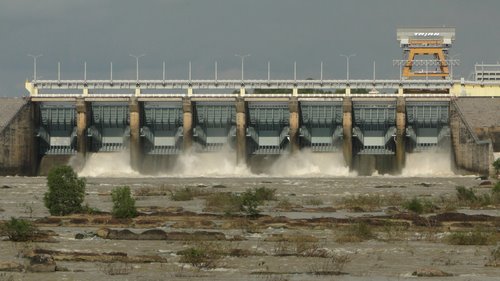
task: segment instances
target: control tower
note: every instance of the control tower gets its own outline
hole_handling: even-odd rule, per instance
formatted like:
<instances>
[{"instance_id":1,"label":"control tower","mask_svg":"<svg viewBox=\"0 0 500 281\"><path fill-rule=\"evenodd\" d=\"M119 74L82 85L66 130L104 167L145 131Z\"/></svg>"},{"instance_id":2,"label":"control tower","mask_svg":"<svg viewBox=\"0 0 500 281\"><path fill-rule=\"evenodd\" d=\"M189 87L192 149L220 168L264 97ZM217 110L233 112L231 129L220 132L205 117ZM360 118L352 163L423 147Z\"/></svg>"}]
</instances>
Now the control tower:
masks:
<instances>
[{"instance_id":1,"label":"control tower","mask_svg":"<svg viewBox=\"0 0 500 281\"><path fill-rule=\"evenodd\" d=\"M455 28L446 28L427 27L423 28L397 28L397 38L403 51L403 60L401 66L401 75L403 79L426 78L432 77L435 78L449 78L448 52L452 45L452 43L455 39Z\"/></svg>"}]
</instances>

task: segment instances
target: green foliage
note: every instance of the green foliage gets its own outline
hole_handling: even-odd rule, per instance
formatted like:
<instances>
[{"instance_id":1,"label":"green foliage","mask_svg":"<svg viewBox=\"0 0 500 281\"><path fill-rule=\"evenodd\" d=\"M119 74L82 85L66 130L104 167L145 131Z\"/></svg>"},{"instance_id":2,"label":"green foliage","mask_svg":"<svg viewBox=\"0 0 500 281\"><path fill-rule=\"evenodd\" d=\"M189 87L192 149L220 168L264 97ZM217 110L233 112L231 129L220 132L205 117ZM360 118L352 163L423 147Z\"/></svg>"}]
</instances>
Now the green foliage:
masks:
<instances>
[{"instance_id":1,"label":"green foliage","mask_svg":"<svg viewBox=\"0 0 500 281\"><path fill-rule=\"evenodd\" d=\"M276 200L276 195L275 197L276 189L272 189L264 187L254 188L254 192L257 200L261 201L272 201Z\"/></svg>"},{"instance_id":2,"label":"green foliage","mask_svg":"<svg viewBox=\"0 0 500 281\"><path fill-rule=\"evenodd\" d=\"M496 184L492 189L492 193L495 194L500 194L500 181L496 183Z\"/></svg>"},{"instance_id":3,"label":"green foliage","mask_svg":"<svg viewBox=\"0 0 500 281\"><path fill-rule=\"evenodd\" d=\"M243 193L239 195L232 193L218 193L210 194L206 199L206 209L210 211L221 211L228 215L231 215L237 212L242 212L249 216L254 217L259 214L258 208L264 201L271 200L276 200L275 193L276 189L271 189L264 187L259 187L261 188L248 189Z\"/></svg>"},{"instance_id":4,"label":"green foliage","mask_svg":"<svg viewBox=\"0 0 500 281\"><path fill-rule=\"evenodd\" d=\"M197 268L210 269L217 267L218 261L222 258L222 254L220 250L219 251L219 246L212 243L201 243L200 245L196 245L185 250L179 252L176 254L181 255L180 262L183 263L187 263Z\"/></svg>"},{"instance_id":5,"label":"green foliage","mask_svg":"<svg viewBox=\"0 0 500 281\"><path fill-rule=\"evenodd\" d=\"M235 194L231 193L227 193L214 193L209 195L206 199L206 210L211 211L222 212L227 215L233 215L241 210L241 202L240 197Z\"/></svg>"},{"instance_id":6,"label":"green foliage","mask_svg":"<svg viewBox=\"0 0 500 281\"><path fill-rule=\"evenodd\" d=\"M351 89L351 93L354 94L366 94L370 92L366 89ZM336 89L335 92L337 94L341 94L345 93L345 89Z\"/></svg>"},{"instance_id":7,"label":"green foliage","mask_svg":"<svg viewBox=\"0 0 500 281\"><path fill-rule=\"evenodd\" d=\"M499 158L495 160L492 164L494 168L495 169L497 174L499 173L500 169L500 158Z\"/></svg>"},{"instance_id":8,"label":"green foliage","mask_svg":"<svg viewBox=\"0 0 500 281\"><path fill-rule=\"evenodd\" d=\"M135 205L135 201L131 195L130 189L127 185L122 187L118 187L112 190L112 195L113 206L112 213L113 217L118 218L131 218L136 217L137 213Z\"/></svg>"},{"instance_id":9,"label":"green foliage","mask_svg":"<svg viewBox=\"0 0 500 281\"><path fill-rule=\"evenodd\" d=\"M64 215L81 212L82 208L81 204L84 200L86 183L84 178L78 178L77 174L68 166L59 166L50 170L47 179L48 190L44 196L44 202L46 207L48 208L51 215Z\"/></svg>"},{"instance_id":10,"label":"green foliage","mask_svg":"<svg viewBox=\"0 0 500 281\"><path fill-rule=\"evenodd\" d=\"M198 196L205 196L209 193L208 192L198 188L188 187L184 187L186 188L179 189L172 192L172 190L170 196L171 200L176 201L188 201L193 199Z\"/></svg>"},{"instance_id":11,"label":"green foliage","mask_svg":"<svg viewBox=\"0 0 500 281\"><path fill-rule=\"evenodd\" d=\"M256 190L246 190L241 196L241 211L245 212L248 216L254 217L258 215L260 213L257 209L259 205L263 200L260 200L257 194Z\"/></svg>"},{"instance_id":12,"label":"green foliage","mask_svg":"<svg viewBox=\"0 0 500 281\"><path fill-rule=\"evenodd\" d=\"M35 226L33 226L31 222L23 219L17 219L13 217L2 226L2 231L8 236L11 241L20 242L28 241L32 239L35 234L37 230Z\"/></svg>"},{"instance_id":13,"label":"green foliage","mask_svg":"<svg viewBox=\"0 0 500 281\"><path fill-rule=\"evenodd\" d=\"M473 190L472 189L468 189L463 186L458 186L457 188L456 186L457 196L458 200L464 202L474 202L478 200L478 199Z\"/></svg>"},{"instance_id":14,"label":"green foliage","mask_svg":"<svg viewBox=\"0 0 500 281\"><path fill-rule=\"evenodd\" d=\"M448 243L454 245L486 245L490 243L491 234L490 236L490 234L480 230L476 230L472 232L455 232L449 235L448 238Z\"/></svg>"},{"instance_id":15,"label":"green foliage","mask_svg":"<svg viewBox=\"0 0 500 281\"><path fill-rule=\"evenodd\" d=\"M192 189L187 187L185 187L185 188L171 192L170 198L174 201L188 201L193 199L194 197L194 193Z\"/></svg>"},{"instance_id":16,"label":"green foliage","mask_svg":"<svg viewBox=\"0 0 500 281\"><path fill-rule=\"evenodd\" d=\"M343 243L344 242L360 242L362 241L371 239L375 237L370 226L365 222L362 221L349 225L347 232L342 236L337 239L337 242Z\"/></svg>"},{"instance_id":17,"label":"green foliage","mask_svg":"<svg viewBox=\"0 0 500 281\"><path fill-rule=\"evenodd\" d=\"M418 214L422 214L424 210L424 207L421 201L416 197L415 197L409 201L406 201L403 205L404 208L408 210Z\"/></svg>"}]
</instances>

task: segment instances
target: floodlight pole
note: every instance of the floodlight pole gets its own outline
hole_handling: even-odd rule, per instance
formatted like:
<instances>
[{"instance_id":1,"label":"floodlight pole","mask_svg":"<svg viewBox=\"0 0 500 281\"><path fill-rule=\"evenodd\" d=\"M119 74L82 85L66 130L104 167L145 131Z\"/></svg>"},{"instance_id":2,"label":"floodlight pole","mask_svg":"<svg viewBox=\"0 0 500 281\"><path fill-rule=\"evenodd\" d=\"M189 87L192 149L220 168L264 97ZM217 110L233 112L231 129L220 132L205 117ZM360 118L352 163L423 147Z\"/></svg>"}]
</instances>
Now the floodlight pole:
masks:
<instances>
[{"instance_id":1,"label":"floodlight pole","mask_svg":"<svg viewBox=\"0 0 500 281\"><path fill-rule=\"evenodd\" d=\"M33 74L34 72L33 78L34 76L33 81L36 82L37 76L37 59L42 56L43 56L42 54L36 55L29 54L27 55L33 58L34 65L34 69Z\"/></svg>"},{"instance_id":2,"label":"floodlight pole","mask_svg":"<svg viewBox=\"0 0 500 281\"><path fill-rule=\"evenodd\" d=\"M244 59L245 57L249 57L250 55L251 54L242 55L236 54L234 55L241 58L241 79L243 84L244 78Z\"/></svg>"},{"instance_id":3,"label":"floodlight pole","mask_svg":"<svg viewBox=\"0 0 500 281\"><path fill-rule=\"evenodd\" d=\"M347 74L346 72L346 78L348 82L349 80L349 70L350 62L350 58L356 56L356 54L345 55L341 54L340 56L342 56L346 58L347 70L346 69Z\"/></svg>"},{"instance_id":4,"label":"floodlight pole","mask_svg":"<svg viewBox=\"0 0 500 281\"><path fill-rule=\"evenodd\" d=\"M139 80L139 58L143 57L144 56L146 55L144 54L138 55L134 55L130 54L129 56L130 56L136 59L136 81L138 84Z\"/></svg>"}]
</instances>

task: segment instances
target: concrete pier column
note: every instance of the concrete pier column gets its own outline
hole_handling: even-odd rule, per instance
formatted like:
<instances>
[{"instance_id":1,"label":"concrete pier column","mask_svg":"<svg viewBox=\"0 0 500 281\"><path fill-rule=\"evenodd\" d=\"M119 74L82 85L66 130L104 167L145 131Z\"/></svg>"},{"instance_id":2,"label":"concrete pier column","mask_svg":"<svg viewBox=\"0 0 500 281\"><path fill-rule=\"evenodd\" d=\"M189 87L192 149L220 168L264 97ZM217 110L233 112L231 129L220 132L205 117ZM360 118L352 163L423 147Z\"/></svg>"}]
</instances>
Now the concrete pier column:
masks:
<instances>
[{"instance_id":1,"label":"concrete pier column","mask_svg":"<svg viewBox=\"0 0 500 281\"><path fill-rule=\"evenodd\" d=\"M352 122L353 124L352 115L352 101L350 97L345 97L343 100L343 153L345 165L352 169L353 150L352 135Z\"/></svg>"},{"instance_id":2,"label":"concrete pier column","mask_svg":"<svg viewBox=\"0 0 500 281\"><path fill-rule=\"evenodd\" d=\"M183 98L182 104L183 110L183 148L184 152L189 152L192 146L193 136L193 107L192 102L190 98Z\"/></svg>"},{"instance_id":3,"label":"concrete pier column","mask_svg":"<svg viewBox=\"0 0 500 281\"><path fill-rule=\"evenodd\" d=\"M289 102L289 136L289 140L291 148L291 153L295 153L299 151L300 150L299 139L299 135L300 117L299 119L300 114L298 98L296 97L292 97Z\"/></svg>"},{"instance_id":4,"label":"concrete pier column","mask_svg":"<svg viewBox=\"0 0 500 281\"><path fill-rule=\"evenodd\" d=\"M406 145L406 110L405 101L404 97L397 97L396 126L396 167L399 173L404 167L405 163Z\"/></svg>"},{"instance_id":5,"label":"concrete pier column","mask_svg":"<svg viewBox=\"0 0 500 281\"><path fill-rule=\"evenodd\" d=\"M130 162L132 169L137 170L135 171L140 171L142 166L142 148L140 136L141 118L141 105L139 101L138 101L136 97L132 97L129 102L130 130L130 142L129 146L130 152Z\"/></svg>"},{"instance_id":6,"label":"concrete pier column","mask_svg":"<svg viewBox=\"0 0 500 281\"><path fill-rule=\"evenodd\" d=\"M87 150L87 131L88 123L89 103L82 98L77 98L76 102L77 120L77 146L76 151L77 149L77 155L79 163L83 164L84 162Z\"/></svg>"},{"instance_id":7,"label":"concrete pier column","mask_svg":"<svg viewBox=\"0 0 500 281\"><path fill-rule=\"evenodd\" d=\"M236 101L236 159L238 164L246 164L247 159L246 138L246 129L247 125L246 118L246 103L243 98L237 98Z\"/></svg>"}]
</instances>

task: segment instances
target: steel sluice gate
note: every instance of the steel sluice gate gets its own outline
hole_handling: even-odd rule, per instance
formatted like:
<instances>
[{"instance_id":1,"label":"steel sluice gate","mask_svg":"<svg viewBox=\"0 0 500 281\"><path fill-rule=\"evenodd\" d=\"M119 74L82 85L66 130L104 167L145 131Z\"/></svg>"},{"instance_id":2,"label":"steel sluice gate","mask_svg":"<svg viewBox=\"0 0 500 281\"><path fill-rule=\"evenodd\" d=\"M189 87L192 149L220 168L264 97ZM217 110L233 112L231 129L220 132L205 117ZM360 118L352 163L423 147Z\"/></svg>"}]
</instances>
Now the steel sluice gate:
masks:
<instances>
[{"instance_id":1,"label":"steel sluice gate","mask_svg":"<svg viewBox=\"0 0 500 281\"><path fill-rule=\"evenodd\" d=\"M105 103L93 102L90 107L89 126L86 133L90 143L90 152L113 152L122 150L127 148L130 139L129 114L129 110L128 103L119 102L111 103Z\"/></svg>"},{"instance_id":2,"label":"steel sluice gate","mask_svg":"<svg viewBox=\"0 0 500 281\"><path fill-rule=\"evenodd\" d=\"M247 108L248 107L247 115L248 125L246 130L247 138L247 149L248 154L280 154L284 152L289 142L289 119L290 115L288 102L275 102L271 103L267 102L248 102Z\"/></svg>"},{"instance_id":3,"label":"steel sluice gate","mask_svg":"<svg viewBox=\"0 0 500 281\"><path fill-rule=\"evenodd\" d=\"M74 104L62 103L40 103L39 110L39 121L37 134L39 145L39 155L70 155L76 153L76 130L76 110Z\"/></svg>"},{"instance_id":4,"label":"steel sluice gate","mask_svg":"<svg viewBox=\"0 0 500 281\"><path fill-rule=\"evenodd\" d=\"M234 102L196 102L193 110L194 114L193 118L194 122L193 135L193 139L196 144L193 150L200 152L213 152L220 151L227 145L234 149L235 148L236 130L236 110Z\"/></svg>"},{"instance_id":5,"label":"steel sluice gate","mask_svg":"<svg viewBox=\"0 0 500 281\"><path fill-rule=\"evenodd\" d=\"M423 101L406 101L406 137L410 140L407 145L407 150L411 152L416 152L429 150L439 148L443 148L450 141L449 112L449 101L443 101L425 102Z\"/></svg>"},{"instance_id":6,"label":"steel sluice gate","mask_svg":"<svg viewBox=\"0 0 500 281\"><path fill-rule=\"evenodd\" d=\"M343 114L342 101L301 101L300 106L301 116L299 142L301 147L310 149L314 152L332 152L339 151L342 146L343 135L342 128Z\"/></svg>"},{"instance_id":7,"label":"steel sluice gate","mask_svg":"<svg viewBox=\"0 0 500 281\"><path fill-rule=\"evenodd\" d=\"M182 102L145 102L142 117L142 122L140 132L140 137L144 140L144 154L165 155L179 154L182 150L183 134L183 113Z\"/></svg>"},{"instance_id":8,"label":"steel sluice gate","mask_svg":"<svg viewBox=\"0 0 500 281\"><path fill-rule=\"evenodd\" d=\"M374 155L389 154L395 154L396 119L396 101L353 101L353 154L370 154Z\"/></svg>"}]
</instances>

